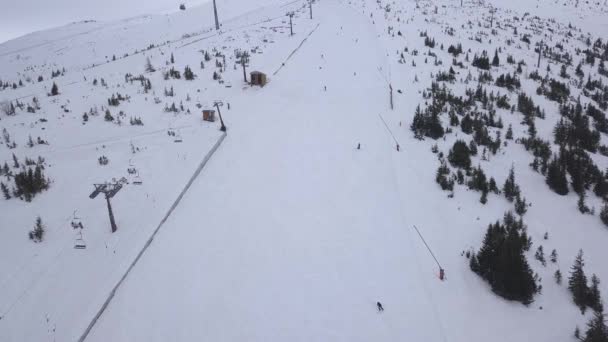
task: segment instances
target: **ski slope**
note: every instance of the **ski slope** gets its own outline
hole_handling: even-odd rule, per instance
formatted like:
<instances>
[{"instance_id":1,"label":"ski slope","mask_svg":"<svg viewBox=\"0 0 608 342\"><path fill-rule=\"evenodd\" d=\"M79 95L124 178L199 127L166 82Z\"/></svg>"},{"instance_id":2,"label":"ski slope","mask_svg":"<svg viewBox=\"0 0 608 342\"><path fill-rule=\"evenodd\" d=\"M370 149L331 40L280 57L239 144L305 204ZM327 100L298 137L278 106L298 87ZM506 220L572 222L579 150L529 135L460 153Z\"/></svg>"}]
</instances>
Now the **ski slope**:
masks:
<instances>
[{"instance_id":1,"label":"ski slope","mask_svg":"<svg viewBox=\"0 0 608 342\"><path fill-rule=\"evenodd\" d=\"M230 135L148 252L130 276L96 326L87 341L162 341L166 340L265 341L296 341L443 340L443 336L433 302L425 291L413 249L407 218L403 213L391 156L397 152L377 114L387 107L384 81L377 71L386 64L372 27L356 13L337 1L318 5L319 28L265 88L246 94L237 105L253 109L240 118L227 117ZM381 315L375 311L376 300L385 303L386 313ZM363 150L355 150L360 141Z\"/></svg>"},{"instance_id":2,"label":"ski slope","mask_svg":"<svg viewBox=\"0 0 608 342\"><path fill-rule=\"evenodd\" d=\"M578 214L575 194L558 198L545 186L543 177L529 168L530 155L514 142L488 160L474 159L501 185L513 164L526 198L534 204L525 218L534 246L528 254L530 265L542 279L543 290L530 306L506 301L492 293L487 283L470 271L464 252L479 248L486 228L513 205L493 194L486 205L479 204L479 193L457 187L452 199L434 183L437 156L429 151L434 143L446 152L459 135L436 141L416 141L409 128L416 106L425 103L422 94L438 71L448 70L452 57L437 47L434 51L445 64L434 64L420 34L424 31L445 45L460 41L472 54L501 47L533 66L537 57L534 48L519 49L520 41L507 45L517 15L521 33L527 32L526 12L556 21L555 32L572 23L595 34L605 32L606 7L588 3L576 9L571 1L466 2L462 9L457 1L416 1L316 0L311 20L305 1L257 1L229 0L220 2L221 32L214 32L209 4L170 14L145 16L110 22L83 22L29 35L0 45L0 77L11 81L44 73L46 81L0 91L0 101L39 97L44 107L38 113L1 117L0 128L7 128L20 146L13 150L0 146L0 163L11 162L11 155L47 158L53 186L28 204L18 200L0 201L0 341L496 341L567 341L577 324L582 330L588 320L573 304L566 286L554 283L553 272L560 268L566 280L569 266L580 247L585 250L587 272L608 279L604 248L608 233L596 216ZM222 99L222 113L229 133L97 319L93 320L211 147L219 140L218 123L202 122L199 111ZM144 186L127 185L113 202L120 230L110 234L102 200L88 200L91 184L122 176L132 164L140 170ZM133 96L117 109L143 118L145 127L119 126L94 116L84 125L80 114L105 103L115 91ZM270 81L263 89L246 85L234 52L243 49L252 52L248 70L266 71ZM490 4L497 6L505 28L488 39L481 32ZM75 208L85 224L86 251L73 250L74 234L69 225ZM37 245L25 239L36 215L41 215L48 226L46 242ZM558 116L555 104L540 99L548 119L537 124L540 136L548 137ZM538 244L559 250L559 263L543 267L532 256ZM180 71L189 64L198 76L194 81L163 79L162 74L173 66ZM124 73L143 74L152 80L152 94L124 81ZM503 109L504 124L512 124L517 138L527 134L518 117ZM439 267L412 226L417 226L447 273L446 281L438 280ZM52 145L26 148L24 143L28 136L42 134ZM192 113L165 113L161 107L172 102L183 103ZM226 62L220 83L211 78L223 53ZM46 97L51 82L58 82L61 95ZM587 33L573 28L572 48ZM66 66L66 74L51 80L48 72ZM96 159L103 153L111 159L107 167L98 167ZM289 36L288 11L294 11L294 36ZM148 57L158 71L146 74L143 66ZM165 133L176 129L184 140L179 144ZM91 86L92 79L104 77L108 87ZM395 110L389 107L389 83L393 85ZM608 168L608 159L597 155L597 165ZM460 84L469 71L456 68ZM198 68L205 50L213 57ZM176 96L161 95L168 87L175 88ZM407 46L406 63L397 62ZM381 314L375 309L378 301L386 308ZM143 149L132 155L130 143ZM601 282L602 293L608 292L608 282ZM175 66L167 60L175 54Z\"/></svg>"}]
</instances>

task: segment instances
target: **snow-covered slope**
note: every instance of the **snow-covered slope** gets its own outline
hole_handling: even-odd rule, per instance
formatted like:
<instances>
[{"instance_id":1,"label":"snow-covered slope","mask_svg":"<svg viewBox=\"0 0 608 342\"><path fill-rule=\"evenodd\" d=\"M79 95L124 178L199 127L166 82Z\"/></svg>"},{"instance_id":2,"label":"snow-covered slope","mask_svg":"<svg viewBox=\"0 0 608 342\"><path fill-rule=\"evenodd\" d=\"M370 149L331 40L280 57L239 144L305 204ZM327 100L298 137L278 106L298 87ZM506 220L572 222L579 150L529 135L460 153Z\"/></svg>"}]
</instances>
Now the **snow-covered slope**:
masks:
<instances>
[{"instance_id":1,"label":"snow-covered slope","mask_svg":"<svg viewBox=\"0 0 608 342\"><path fill-rule=\"evenodd\" d=\"M604 247L608 234L598 216L579 214L575 193L559 198L546 185L543 176L529 167L532 156L519 144L510 141L495 155L472 159L501 185L514 165L518 182L531 206L524 218L533 246L527 257L543 288L529 307L499 298L481 278L471 271L464 252L479 249L487 226L514 206L501 196L490 194L487 205L479 203L479 193L457 185L452 199L434 182L438 159L431 146L446 154L456 139L470 139L457 128L443 139L419 141L409 129L416 107L429 102L422 96L438 72L450 69L453 57L446 51L449 45L461 43L470 56L501 48L502 65L492 70L495 76L515 69L505 62L507 54L525 62L524 75L535 70L537 40L563 44L571 54L606 32L606 4L544 1L506 4L412 1L321 0L314 3L312 20L304 1L254 1L232 0L220 2L221 32L214 31L210 4L168 15L148 16L113 22L84 22L34 34L0 45L0 80L16 84L0 91L0 102L17 105L16 115L0 114L0 127L11 136L0 145L0 164L41 156L52 185L29 203L13 198L0 203L0 341L74 341L84 336L87 341L311 341L457 341L568 340L577 325L583 329L591 314L581 315L565 286L553 282L554 271L560 268L565 278L578 250L584 248L587 272L608 280ZM201 121L201 109L211 109L216 101L223 101L222 114L228 128L227 137L121 285L97 321L93 319L220 135L219 124ZM560 118L557 104L537 95L534 81L522 76L522 88L546 111L546 119L535 121L539 136L552 141L552 129ZM111 234L104 199L88 199L94 184L123 177L129 182L112 201L119 229ZM270 83L262 88L246 85L237 54L250 51L249 69L267 72ZM466 62L449 86L458 96L477 86L477 71ZM497 113L518 139L528 134L519 113L498 108ZM538 245L559 251L558 262L544 266L532 257ZM27 239L38 215L47 226L44 242L34 243ZM197 76L193 81L162 77L171 67L181 72L189 65ZM71 221L82 221L86 250L73 249L79 231L70 226ZM420 231L448 276L440 282L437 266L414 227ZM607 169L608 161L598 153L591 156L599 168ZM531 33L532 44L523 44L513 32L515 26L521 35ZM116 106L108 105L108 99L117 94L130 97ZM131 78L141 75L152 83L150 91ZM591 195L587 203L599 212L603 201ZM425 47L423 33L437 40L437 48ZM50 142L28 148L28 136ZM294 35L290 37L288 11L294 11ZM144 184L135 186L136 177L126 171L134 168ZM389 105L389 83L393 89L394 110ZM133 118L141 118L144 126L128 125ZM56 82L60 95L47 96ZM109 165L98 165L100 156L109 157ZM585 74L602 77L585 64ZM559 65L554 63L550 75L559 75ZM517 103L517 93L507 93L512 103ZM107 108L115 120L103 120ZM145 71L148 58L156 71ZM375 310L378 301L384 305L385 312ZM11 177L3 175L2 182L12 184ZM491 20L490 4L498 9ZM175 103L176 112L165 112Z\"/></svg>"}]
</instances>

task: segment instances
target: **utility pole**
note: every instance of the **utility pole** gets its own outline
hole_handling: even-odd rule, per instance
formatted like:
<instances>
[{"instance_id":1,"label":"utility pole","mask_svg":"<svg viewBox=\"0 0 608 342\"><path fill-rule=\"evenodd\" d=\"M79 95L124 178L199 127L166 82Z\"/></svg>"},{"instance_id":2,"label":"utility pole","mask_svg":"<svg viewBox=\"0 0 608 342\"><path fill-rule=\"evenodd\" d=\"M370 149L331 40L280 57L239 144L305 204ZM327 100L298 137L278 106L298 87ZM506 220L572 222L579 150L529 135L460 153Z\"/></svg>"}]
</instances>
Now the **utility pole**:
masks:
<instances>
[{"instance_id":1,"label":"utility pole","mask_svg":"<svg viewBox=\"0 0 608 342\"><path fill-rule=\"evenodd\" d=\"M394 110L393 95L393 89L392 84L389 84L390 94L390 104L391 110Z\"/></svg>"},{"instance_id":2,"label":"utility pole","mask_svg":"<svg viewBox=\"0 0 608 342\"><path fill-rule=\"evenodd\" d=\"M122 189L123 184L119 182L114 183L94 184L95 190L88 196L92 199L96 198L102 192L105 196L106 201L108 210L112 233L117 232L117 227L114 216L110 200L113 197Z\"/></svg>"},{"instance_id":3,"label":"utility pole","mask_svg":"<svg viewBox=\"0 0 608 342\"><path fill-rule=\"evenodd\" d=\"M294 32L293 34L293 28L292 19L294 15L294 12L289 12L288 11L287 16L289 16L290 24L290 36L293 36Z\"/></svg>"},{"instance_id":4,"label":"utility pole","mask_svg":"<svg viewBox=\"0 0 608 342\"><path fill-rule=\"evenodd\" d=\"M313 0L309 0L310 16L311 21L313 19L312 4Z\"/></svg>"},{"instance_id":5,"label":"utility pole","mask_svg":"<svg viewBox=\"0 0 608 342\"><path fill-rule=\"evenodd\" d=\"M213 0L214 13L215 21L216 30L220 30L220 28L218 16L216 2L216 0Z\"/></svg>"},{"instance_id":6,"label":"utility pole","mask_svg":"<svg viewBox=\"0 0 608 342\"><path fill-rule=\"evenodd\" d=\"M246 51L244 51L241 55L240 63L241 63L243 70L244 82L247 83L248 83L246 73L246 68L247 64L249 61L249 53Z\"/></svg>"},{"instance_id":7,"label":"utility pole","mask_svg":"<svg viewBox=\"0 0 608 342\"><path fill-rule=\"evenodd\" d=\"M223 106L223 102L221 101L216 101L215 100L214 105L217 109L221 124L221 128L219 129L223 132L226 132L227 129L224 123L223 119L221 115L220 107Z\"/></svg>"},{"instance_id":8,"label":"utility pole","mask_svg":"<svg viewBox=\"0 0 608 342\"><path fill-rule=\"evenodd\" d=\"M543 41L541 39L539 46L538 57L537 68L540 68L541 57L543 45Z\"/></svg>"}]
</instances>

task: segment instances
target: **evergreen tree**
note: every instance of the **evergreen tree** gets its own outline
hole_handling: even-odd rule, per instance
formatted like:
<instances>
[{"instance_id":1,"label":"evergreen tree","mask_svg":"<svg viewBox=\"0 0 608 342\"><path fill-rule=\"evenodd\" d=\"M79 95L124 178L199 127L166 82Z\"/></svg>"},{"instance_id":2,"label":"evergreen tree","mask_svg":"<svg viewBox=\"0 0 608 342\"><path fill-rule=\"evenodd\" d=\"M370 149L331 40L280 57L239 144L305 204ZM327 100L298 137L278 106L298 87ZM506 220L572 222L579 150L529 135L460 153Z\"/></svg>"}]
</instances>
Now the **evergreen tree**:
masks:
<instances>
[{"instance_id":1,"label":"evergreen tree","mask_svg":"<svg viewBox=\"0 0 608 342\"><path fill-rule=\"evenodd\" d=\"M507 200L511 202L520 195L520 191L519 187L515 182L514 167L512 166L510 170L509 175L503 186L503 192Z\"/></svg>"},{"instance_id":2,"label":"evergreen tree","mask_svg":"<svg viewBox=\"0 0 608 342\"><path fill-rule=\"evenodd\" d=\"M597 312L603 312L603 305L599 288L600 279L593 273L591 280L591 285L589 288L587 304L592 309Z\"/></svg>"},{"instance_id":3,"label":"evergreen tree","mask_svg":"<svg viewBox=\"0 0 608 342\"><path fill-rule=\"evenodd\" d=\"M59 94L59 90L57 84L55 83L53 83L51 90L51 96L55 96Z\"/></svg>"},{"instance_id":4,"label":"evergreen tree","mask_svg":"<svg viewBox=\"0 0 608 342\"><path fill-rule=\"evenodd\" d=\"M109 122L114 121L114 118L111 113L109 109L107 109L104 116L104 120Z\"/></svg>"},{"instance_id":5,"label":"evergreen tree","mask_svg":"<svg viewBox=\"0 0 608 342\"><path fill-rule=\"evenodd\" d=\"M0 188L3 194L5 199L7 200L11 199L11 197L7 186L2 182L0 182Z\"/></svg>"},{"instance_id":6,"label":"evergreen tree","mask_svg":"<svg viewBox=\"0 0 608 342\"><path fill-rule=\"evenodd\" d=\"M530 242L525 231L525 226L521 220L516 220L511 213L506 213L502 224L498 222L489 225L482 246L477 254L471 257L470 266L473 271L489 282L495 293L507 299L519 301L525 304L532 303L534 294L539 290L535 279L525 257L524 253Z\"/></svg>"},{"instance_id":7,"label":"evergreen tree","mask_svg":"<svg viewBox=\"0 0 608 342\"><path fill-rule=\"evenodd\" d=\"M568 192L568 183L566 175L566 170L560 163L558 159L555 156L548 164L546 180L547 185L555 192L560 195L566 195Z\"/></svg>"},{"instance_id":8,"label":"evergreen tree","mask_svg":"<svg viewBox=\"0 0 608 342\"><path fill-rule=\"evenodd\" d=\"M513 138L513 133L512 126L510 123L505 137L508 140L512 140Z\"/></svg>"},{"instance_id":9,"label":"evergreen tree","mask_svg":"<svg viewBox=\"0 0 608 342\"><path fill-rule=\"evenodd\" d=\"M586 214L590 212L590 210L585 201L585 193L583 190L579 195L579 199L577 203L579 211L583 214Z\"/></svg>"},{"instance_id":10,"label":"evergreen tree","mask_svg":"<svg viewBox=\"0 0 608 342\"><path fill-rule=\"evenodd\" d=\"M562 275L560 270L558 268L554 274L554 276L555 280L558 285L561 285L562 281Z\"/></svg>"},{"instance_id":11,"label":"evergreen tree","mask_svg":"<svg viewBox=\"0 0 608 342\"><path fill-rule=\"evenodd\" d=\"M49 181L44 177L43 170L41 165L37 165L33 168L24 169L15 175L14 178L15 185L14 196L23 198L29 202L38 193L49 188Z\"/></svg>"},{"instance_id":12,"label":"evergreen tree","mask_svg":"<svg viewBox=\"0 0 608 342\"><path fill-rule=\"evenodd\" d=\"M498 52L499 51L495 50L495 54L493 58L492 65L493 66L498 67L500 63L499 56L498 57Z\"/></svg>"},{"instance_id":13,"label":"evergreen tree","mask_svg":"<svg viewBox=\"0 0 608 342\"><path fill-rule=\"evenodd\" d=\"M452 148L449 153L448 158L449 161L452 166L467 169L469 169L471 164L470 156L470 152L469 148L465 142L461 140L457 140L454 144Z\"/></svg>"},{"instance_id":14,"label":"evergreen tree","mask_svg":"<svg viewBox=\"0 0 608 342\"><path fill-rule=\"evenodd\" d=\"M441 164L436 173L436 182L441 186L442 190L444 190L453 191L454 185L454 181L448 177L450 173L450 170L446 163L442 161Z\"/></svg>"},{"instance_id":15,"label":"evergreen tree","mask_svg":"<svg viewBox=\"0 0 608 342\"><path fill-rule=\"evenodd\" d=\"M583 251L580 250L571 269L570 276L568 281L569 285L568 287L571 292L573 296L573 300L580 309L583 314L585 310L587 302L587 294L588 292L587 279L583 269L584 265L583 255Z\"/></svg>"},{"instance_id":16,"label":"evergreen tree","mask_svg":"<svg viewBox=\"0 0 608 342\"><path fill-rule=\"evenodd\" d=\"M189 66L186 66L184 72L184 78L187 80L192 80L196 77Z\"/></svg>"},{"instance_id":17,"label":"evergreen tree","mask_svg":"<svg viewBox=\"0 0 608 342\"><path fill-rule=\"evenodd\" d=\"M583 342L604 342L608 341L608 327L606 326L605 319L603 312L596 311L593 318L588 322L587 326L588 328L585 335Z\"/></svg>"},{"instance_id":18,"label":"evergreen tree","mask_svg":"<svg viewBox=\"0 0 608 342\"><path fill-rule=\"evenodd\" d=\"M544 254L543 245L539 246L535 254L535 258L539 261L540 261L543 266L546 266L546 262Z\"/></svg>"},{"instance_id":19,"label":"evergreen tree","mask_svg":"<svg viewBox=\"0 0 608 342\"><path fill-rule=\"evenodd\" d=\"M472 156L476 156L478 152L478 147L474 140L471 140L469 144L469 149L470 153Z\"/></svg>"},{"instance_id":20,"label":"evergreen tree","mask_svg":"<svg viewBox=\"0 0 608 342\"><path fill-rule=\"evenodd\" d=\"M604 204L600 213L600 217L603 223L607 226L608 226L608 203L604 202Z\"/></svg>"},{"instance_id":21,"label":"evergreen tree","mask_svg":"<svg viewBox=\"0 0 608 342\"><path fill-rule=\"evenodd\" d=\"M156 71L156 70L152 64L150 58L148 57L146 58L145 71L151 73Z\"/></svg>"},{"instance_id":22,"label":"evergreen tree","mask_svg":"<svg viewBox=\"0 0 608 342\"><path fill-rule=\"evenodd\" d=\"M13 162L13 166L14 168L18 168L20 167L20 163L19 163L18 159L14 153L12 154Z\"/></svg>"},{"instance_id":23,"label":"evergreen tree","mask_svg":"<svg viewBox=\"0 0 608 342\"><path fill-rule=\"evenodd\" d=\"M44 236L45 232L45 228L43 224L40 216L38 216L36 220L35 226L33 230L29 232L29 238L35 242L39 242L43 241Z\"/></svg>"},{"instance_id":24,"label":"evergreen tree","mask_svg":"<svg viewBox=\"0 0 608 342\"><path fill-rule=\"evenodd\" d=\"M492 177L491 177L488 183L488 190L496 194L499 194L500 192L500 191L497 186L495 179Z\"/></svg>"},{"instance_id":25,"label":"evergreen tree","mask_svg":"<svg viewBox=\"0 0 608 342\"><path fill-rule=\"evenodd\" d=\"M518 194L516 197L515 204L514 203L515 211L519 216L523 216L527 211L528 204L527 203L525 199Z\"/></svg>"},{"instance_id":26,"label":"evergreen tree","mask_svg":"<svg viewBox=\"0 0 608 342\"><path fill-rule=\"evenodd\" d=\"M173 53L171 53L170 59L170 63L173 64L175 63L175 61Z\"/></svg>"},{"instance_id":27,"label":"evergreen tree","mask_svg":"<svg viewBox=\"0 0 608 342\"><path fill-rule=\"evenodd\" d=\"M556 249L553 249L551 253L550 258L551 262L556 263L557 261L557 254Z\"/></svg>"}]
</instances>

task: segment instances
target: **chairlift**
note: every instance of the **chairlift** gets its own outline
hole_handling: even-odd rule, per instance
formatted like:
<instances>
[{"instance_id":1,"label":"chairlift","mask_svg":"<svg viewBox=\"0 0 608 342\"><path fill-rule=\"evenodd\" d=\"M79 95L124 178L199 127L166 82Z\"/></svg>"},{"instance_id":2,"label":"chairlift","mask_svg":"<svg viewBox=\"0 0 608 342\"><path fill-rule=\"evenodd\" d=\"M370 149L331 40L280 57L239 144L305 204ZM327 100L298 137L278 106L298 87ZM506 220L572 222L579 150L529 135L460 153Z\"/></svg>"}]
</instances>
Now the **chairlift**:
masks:
<instances>
[{"instance_id":1,"label":"chairlift","mask_svg":"<svg viewBox=\"0 0 608 342\"><path fill-rule=\"evenodd\" d=\"M73 214L73 218L71 222L71 225L73 229L79 229L77 228L83 229L83 225L80 219L81 218L78 218L76 214L76 209Z\"/></svg>"}]
</instances>

